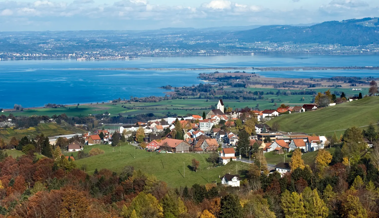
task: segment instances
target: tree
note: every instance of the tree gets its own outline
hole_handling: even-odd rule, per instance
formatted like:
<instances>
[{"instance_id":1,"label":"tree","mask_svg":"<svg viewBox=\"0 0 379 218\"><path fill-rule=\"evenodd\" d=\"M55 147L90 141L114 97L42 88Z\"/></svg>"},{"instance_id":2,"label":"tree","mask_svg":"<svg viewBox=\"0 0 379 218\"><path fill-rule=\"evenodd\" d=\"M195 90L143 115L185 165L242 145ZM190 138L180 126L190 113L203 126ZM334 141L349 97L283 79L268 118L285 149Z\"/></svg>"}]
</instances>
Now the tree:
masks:
<instances>
[{"instance_id":1,"label":"tree","mask_svg":"<svg viewBox=\"0 0 379 218\"><path fill-rule=\"evenodd\" d=\"M6 145L3 139L1 137L0 139L0 149L5 149Z\"/></svg>"},{"instance_id":2,"label":"tree","mask_svg":"<svg viewBox=\"0 0 379 218\"><path fill-rule=\"evenodd\" d=\"M217 218L207 210L204 210L200 216L200 218Z\"/></svg>"},{"instance_id":3,"label":"tree","mask_svg":"<svg viewBox=\"0 0 379 218\"><path fill-rule=\"evenodd\" d=\"M307 214L307 218L324 218L328 217L329 213L329 209L325 203L319 196L317 189L311 190L311 188L307 187L303 190L302 196L303 195L304 206L306 214Z\"/></svg>"},{"instance_id":4,"label":"tree","mask_svg":"<svg viewBox=\"0 0 379 218\"><path fill-rule=\"evenodd\" d=\"M302 159L302 154L300 150L301 149L295 149L295 151L293 153L290 164L291 170L292 171L296 170L298 168L303 169L305 168L304 161Z\"/></svg>"},{"instance_id":5,"label":"tree","mask_svg":"<svg viewBox=\"0 0 379 218\"><path fill-rule=\"evenodd\" d=\"M193 171L197 172L199 165L199 160L198 162L195 158L193 159L192 160L192 167Z\"/></svg>"},{"instance_id":6,"label":"tree","mask_svg":"<svg viewBox=\"0 0 379 218\"><path fill-rule=\"evenodd\" d=\"M340 141L336 134L336 132L334 132L334 133L331 140L331 145L335 145L339 143Z\"/></svg>"},{"instance_id":7,"label":"tree","mask_svg":"<svg viewBox=\"0 0 379 218\"><path fill-rule=\"evenodd\" d=\"M377 84L374 80L370 82L370 87L369 92L370 96L375 95L377 92L378 94L378 88Z\"/></svg>"},{"instance_id":8,"label":"tree","mask_svg":"<svg viewBox=\"0 0 379 218\"><path fill-rule=\"evenodd\" d=\"M340 97L341 99L345 98L346 100L346 96L344 92L342 92Z\"/></svg>"},{"instance_id":9,"label":"tree","mask_svg":"<svg viewBox=\"0 0 379 218\"><path fill-rule=\"evenodd\" d=\"M194 202L198 204L202 203L205 198L207 194L207 190L206 190L205 186L200 185L198 184L194 184L192 187L192 194Z\"/></svg>"},{"instance_id":10,"label":"tree","mask_svg":"<svg viewBox=\"0 0 379 218\"><path fill-rule=\"evenodd\" d=\"M321 107L325 107L329 106L330 102L331 102L331 98L327 96L323 96L319 99L318 104L318 106Z\"/></svg>"},{"instance_id":11,"label":"tree","mask_svg":"<svg viewBox=\"0 0 379 218\"><path fill-rule=\"evenodd\" d=\"M250 146L249 134L248 134L244 129L240 131L238 137L239 135L239 141L237 143L237 152L239 152L239 155L246 154L249 152ZM246 156L248 155L243 155Z\"/></svg>"},{"instance_id":12,"label":"tree","mask_svg":"<svg viewBox=\"0 0 379 218\"><path fill-rule=\"evenodd\" d=\"M369 142L373 142L373 141L377 140L378 136L378 134L375 129L375 127L371 122L370 125L369 125L367 130L365 131L364 132L365 137L371 141Z\"/></svg>"},{"instance_id":13,"label":"tree","mask_svg":"<svg viewBox=\"0 0 379 218\"><path fill-rule=\"evenodd\" d=\"M117 146L120 142L121 135L117 132L115 132L112 136L112 146Z\"/></svg>"},{"instance_id":14,"label":"tree","mask_svg":"<svg viewBox=\"0 0 379 218\"><path fill-rule=\"evenodd\" d=\"M136 213L136 217L155 217L159 218L163 217L163 209L159 202L154 196L150 194L146 194L145 192L140 192L137 197L134 198L130 206L128 207L127 212L128 215L133 213L133 209ZM125 216L128 217L130 216Z\"/></svg>"},{"instance_id":15,"label":"tree","mask_svg":"<svg viewBox=\"0 0 379 218\"><path fill-rule=\"evenodd\" d=\"M358 99L362 99L363 97L361 92L360 91L358 98Z\"/></svg>"},{"instance_id":16,"label":"tree","mask_svg":"<svg viewBox=\"0 0 379 218\"><path fill-rule=\"evenodd\" d=\"M260 195L253 195L255 196L251 197L243 207L243 217L259 217L270 218L274 218L276 217L274 212L270 211L270 206L268 203L267 199L264 198Z\"/></svg>"},{"instance_id":17,"label":"tree","mask_svg":"<svg viewBox=\"0 0 379 218\"><path fill-rule=\"evenodd\" d=\"M82 192L75 190L69 189L71 190L66 190L63 194L61 208L60 213L60 217L88 217L87 214L89 212L90 208L90 204L83 192Z\"/></svg>"},{"instance_id":18,"label":"tree","mask_svg":"<svg viewBox=\"0 0 379 218\"><path fill-rule=\"evenodd\" d=\"M18 141L15 137L12 137L9 144L13 147L16 148L17 145L18 147L19 142Z\"/></svg>"},{"instance_id":19,"label":"tree","mask_svg":"<svg viewBox=\"0 0 379 218\"><path fill-rule=\"evenodd\" d=\"M282 195L281 201L281 205L283 210L286 217L297 218L306 218L306 214L303 201L302 194L299 194L295 192L290 193L287 189Z\"/></svg>"},{"instance_id":20,"label":"tree","mask_svg":"<svg viewBox=\"0 0 379 218\"><path fill-rule=\"evenodd\" d=\"M50 144L49 141L48 137L46 137L43 141L41 154L46 156L47 157L51 158L53 157L52 154L52 149Z\"/></svg>"},{"instance_id":21,"label":"tree","mask_svg":"<svg viewBox=\"0 0 379 218\"><path fill-rule=\"evenodd\" d=\"M316 162L316 169L318 170L318 174L319 178L322 178L324 173L324 171L329 165L332 160L332 156L329 151L327 151L324 149L320 149L317 154L315 162Z\"/></svg>"},{"instance_id":22,"label":"tree","mask_svg":"<svg viewBox=\"0 0 379 218\"><path fill-rule=\"evenodd\" d=\"M206 119L206 115L204 111L203 110L202 118L205 119Z\"/></svg>"},{"instance_id":23,"label":"tree","mask_svg":"<svg viewBox=\"0 0 379 218\"><path fill-rule=\"evenodd\" d=\"M239 199L236 195L231 194L227 194L224 198L221 199L221 204L219 216L221 218L237 218L242 217L241 210L242 212L242 208Z\"/></svg>"},{"instance_id":24,"label":"tree","mask_svg":"<svg viewBox=\"0 0 379 218\"><path fill-rule=\"evenodd\" d=\"M348 158L351 163L354 164L358 162L360 160L361 154L367 147L365 141L364 143L363 137L362 130L356 127L351 127L345 131L343 138L344 142L342 149L342 152L345 158Z\"/></svg>"},{"instance_id":25,"label":"tree","mask_svg":"<svg viewBox=\"0 0 379 218\"><path fill-rule=\"evenodd\" d=\"M183 140L184 138L184 133L183 129L182 124L180 121L176 120L175 125L175 139L178 139Z\"/></svg>"},{"instance_id":26,"label":"tree","mask_svg":"<svg viewBox=\"0 0 379 218\"><path fill-rule=\"evenodd\" d=\"M235 120L235 125L237 129L241 129L243 125L241 120L240 119L236 119L238 120Z\"/></svg>"},{"instance_id":27,"label":"tree","mask_svg":"<svg viewBox=\"0 0 379 218\"><path fill-rule=\"evenodd\" d=\"M55 161L59 160L62 155L62 154L61 150L59 146L56 146L56 147L53 152L53 158Z\"/></svg>"},{"instance_id":28,"label":"tree","mask_svg":"<svg viewBox=\"0 0 379 218\"><path fill-rule=\"evenodd\" d=\"M22 147L22 152L26 154L34 153L36 149L34 145L33 144L29 144Z\"/></svg>"},{"instance_id":29,"label":"tree","mask_svg":"<svg viewBox=\"0 0 379 218\"><path fill-rule=\"evenodd\" d=\"M352 218L367 218L367 212L365 208L364 208L359 200L359 197L351 195L348 195L346 199L346 201L342 202L342 209L341 213L343 217Z\"/></svg>"},{"instance_id":30,"label":"tree","mask_svg":"<svg viewBox=\"0 0 379 218\"><path fill-rule=\"evenodd\" d=\"M142 143L144 141L145 135L144 129L141 127L137 130L136 134L136 138L137 142Z\"/></svg>"},{"instance_id":31,"label":"tree","mask_svg":"<svg viewBox=\"0 0 379 218\"><path fill-rule=\"evenodd\" d=\"M245 131L249 134L249 136L253 134L255 134L255 126L257 122L254 116L252 116L252 117L246 120L243 127Z\"/></svg>"},{"instance_id":32,"label":"tree","mask_svg":"<svg viewBox=\"0 0 379 218\"><path fill-rule=\"evenodd\" d=\"M315 97L315 102L318 106L320 101L320 100L322 96L324 96L320 91Z\"/></svg>"},{"instance_id":33,"label":"tree","mask_svg":"<svg viewBox=\"0 0 379 218\"><path fill-rule=\"evenodd\" d=\"M104 152L104 151L98 148L93 148L89 151L89 155L91 156L95 156L101 154L105 153Z\"/></svg>"},{"instance_id":34,"label":"tree","mask_svg":"<svg viewBox=\"0 0 379 218\"><path fill-rule=\"evenodd\" d=\"M364 187L364 183L361 177L358 175L354 180L354 181L351 187L356 190L360 189Z\"/></svg>"},{"instance_id":35,"label":"tree","mask_svg":"<svg viewBox=\"0 0 379 218\"><path fill-rule=\"evenodd\" d=\"M100 132L99 136L101 139L102 141L104 138L104 133L102 132Z\"/></svg>"},{"instance_id":36,"label":"tree","mask_svg":"<svg viewBox=\"0 0 379 218\"><path fill-rule=\"evenodd\" d=\"M207 157L207 161L213 164L214 166L217 165L217 164L219 160L219 156L217 152L212 152L209 157L208 159Z\"/></svg>"},{"instance_id":37,"label":"tree","mask_svg":"<svg viewBox=\"0 0 379 218\"><path fill-rule=\"evenodd\" d=\"M262 149L259 149L258 151L254 153L254 156L255 164L259 167L260 171L264 171L267 175L268 173L268 171L267 162Z\"/></svg>"}]
</instances>

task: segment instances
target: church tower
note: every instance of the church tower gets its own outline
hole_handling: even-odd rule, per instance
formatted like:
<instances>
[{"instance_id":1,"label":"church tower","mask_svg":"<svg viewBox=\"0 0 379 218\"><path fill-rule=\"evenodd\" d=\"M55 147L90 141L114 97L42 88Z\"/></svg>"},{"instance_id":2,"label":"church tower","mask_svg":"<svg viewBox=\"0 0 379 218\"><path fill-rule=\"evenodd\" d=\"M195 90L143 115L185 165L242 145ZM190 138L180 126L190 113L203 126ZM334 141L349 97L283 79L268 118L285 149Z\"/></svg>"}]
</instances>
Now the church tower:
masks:
<instances>
[{"instance_id":1,"label":"church tower","mask_svg":"<svg viewBox=\"0 0 379 218\"><path fill-rule=\"evenodd\" d=\"M218 109L224 113L225 113L224 107L224 103L223 103L222 99L220 99L217 105L217 109Z\"/></svg>"}]
</instances>

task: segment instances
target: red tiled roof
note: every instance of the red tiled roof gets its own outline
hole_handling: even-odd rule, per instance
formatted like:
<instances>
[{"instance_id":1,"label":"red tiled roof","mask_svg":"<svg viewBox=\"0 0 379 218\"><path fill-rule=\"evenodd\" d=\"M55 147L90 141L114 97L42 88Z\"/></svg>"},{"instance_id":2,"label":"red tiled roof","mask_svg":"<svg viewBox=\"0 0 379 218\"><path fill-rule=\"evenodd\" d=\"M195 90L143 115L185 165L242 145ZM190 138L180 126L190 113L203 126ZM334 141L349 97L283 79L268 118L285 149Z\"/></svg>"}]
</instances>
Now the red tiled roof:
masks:
<instances>
[{"instance_id":1,"label":"red tiled roof","mask_svg":"<svg viewBox=\"0 0 379 218\"><path fill-rule=\"evenodd\" d=\"M223 148L223 153L228 154L235 154L235 152L234 148Z\"/></svg>"},{"instance_id":2,"label":"red tiled roof","mask_svg":"<svg viewBox=\"0 0 379 218\"><path fill-rule=\"evenodd\" d=\"M160 141L162 142L158 145L163 146L166 142L168 146L174 148L176 147L181 143L185 141L181 140L175 139L167 138L162 141Z\"/></svg>"},{"instance_id":3,"label":"red tiled roof","mask_svg":"<svg viewBox=\"0 0 379 218\"><path fill-rule=\"evenodd\" d=\"M276 140L275 142L280 146L285 148L289 148L288 144L283 140Z\"/></svg>"},{"instance_id":4,"label":"red tiled roof","mask_svg":"<svg viewBox=\"0 0 379 218\"><path fill-rule=\"evenodd\" d=\"M320 141L320 140L319 136L308 136L308 141L311 142L316 141Z\"/></svg>"},{"instance_id":5,"label":"red tiled roof","mask_svg":"<svg viewBox=\"0 0 379 218\"><path fill-rule=\"evenodd\" d=\"M98 135L93 135L89 136L92 140L101 140L100 136Z\"/></svg>"},{"instance_id":6,"label":"red tiled roof","mask_svg":"<svg viewBox=\"0 0 379 218\"><path fill-rule=\"evenodd\" d=\"M209 119L205 119L203 120L198 121L202 123L208 122L212 121Z\"/></svg>"},{"instance_id":7,"label":"red tiled roof","mask_svg":"<svg viewBox=\"0 0 379 218\"><path fill-rule=\"evenodd\" d=\"M286 108L279 108L278 107L277 112L282 113L288 112L288 109Z\"/></svg>"},{"instance_id":8,"label":"red tiled roof","mask_svg":"<svg viewBox=\"0 0 379 218\"><path fill-rule=\"evenodd\" d=\"M207 150L213 150L217 149L219 145L216 139L205 139L206 143L208 144L210 148L207 148Z\"/></svg>"},{"instance_id":9,"label":"red tiled roof","mask_svg":"<svg viewBox=\"0 0 379 218\"><path fill-rule=\"evenodd\" d=\"M195 119L201 119L202 117L198 115L193 115L191 116Z\"/></svg>"},{"instance_id":10,"label":"red tiled roof","mask_svg":"<svg viewBox=\"0 0 379 218\"><path fill-rule=\"evenodd\" d=\"M304 141L302 140L304 139L293 139L293 143L294 142L296 147L305 147L306 145Z\"/></svg>"},{"instance_id":11,"label":"red tiled roof","mask_svg":"<svg viewBox=\"0 0 379 218\"><path fill-rule=\"evenodd\" d=\"M271 114L275 112L275 110L265 110L261 112L263 113L261 114Z\"/></svg>"}]
</instances>

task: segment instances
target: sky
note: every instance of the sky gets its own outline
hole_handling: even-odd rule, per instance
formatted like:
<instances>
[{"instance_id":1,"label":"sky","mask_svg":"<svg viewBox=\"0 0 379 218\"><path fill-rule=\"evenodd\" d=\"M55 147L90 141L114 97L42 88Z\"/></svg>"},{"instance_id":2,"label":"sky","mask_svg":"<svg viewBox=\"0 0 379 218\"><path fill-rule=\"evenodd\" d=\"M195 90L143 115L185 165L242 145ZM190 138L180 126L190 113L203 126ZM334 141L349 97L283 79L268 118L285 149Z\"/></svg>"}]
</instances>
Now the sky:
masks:
<instances>
[{"instance_id":1,"label":"sky","mask_svg":"<svg viewBox=\"0 0 379 218\"><path fill-rule=\"evenodd\" d=\"M333 20L341 20L368 17L379 17L379 0L259 0L151 0L0 0L0 31L45 31L68 30L149 30L163 28L184 28L188 27L199 28L230 26L289 25L312 24Z\"/></svg>"}]
</instances>

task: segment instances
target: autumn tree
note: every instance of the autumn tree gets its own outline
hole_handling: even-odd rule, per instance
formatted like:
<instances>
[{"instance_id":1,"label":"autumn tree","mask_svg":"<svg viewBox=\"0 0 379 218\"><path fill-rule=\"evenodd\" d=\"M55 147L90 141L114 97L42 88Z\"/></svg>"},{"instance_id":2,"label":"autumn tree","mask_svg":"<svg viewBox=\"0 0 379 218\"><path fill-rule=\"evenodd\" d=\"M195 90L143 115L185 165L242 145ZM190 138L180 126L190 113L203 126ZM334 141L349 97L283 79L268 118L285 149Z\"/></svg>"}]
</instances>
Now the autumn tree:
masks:
<instances>
[{"instance_id":1,"label":"autumn tree","mask_svg":"<svg viewBox=\"0 0 379 218\"><path fill-rule=\"evenodd\" d=\"M267 162L262 149L259 149L254 155L254 160L256 165L259 166L260 170L266 172L264 173L268 174L268 169Z\"/></svg>"},{"instance_id":2,"label":"autumn tree","mask_svg":"<svg viewBox=\"0 0 379 218\"><path fill-rule=\"evenodd\" d=\"M194 157L192 160L192 167L193 171L197 172L197 171L199 167L199 161L197 161Z\"/></svg>"},{"instance_id":3,"label":"autumn tree","mask_svg":"<svg viewBox=\"0 0 379 218\"><path fill-rule=\"evenodd\" d=\"M360 160L361 154L367 147L366 143L364 142L363 137L362 130L356 127L351 127L344 132L343 139L344 143L342 149L343 156L346 158L353 164L357 163Z\"/></svg>"},{"instance_id":4,"label":"autumn tree","mask_svg":"<svg viewBox=\"0 0 379 218\"><path fill-rule=\"evenodd\" d=\"M343 217L352 218L367 218L367 212L366 210L361 203L359 199L359 197L352 195L348 195L345 201L342 202L342 204L341 213Z\"/></svg>"},{"instance_id":5,"label":"autumn tree","mask_svg":"<svg viewBox=\"0 0 379 218\"><path fill-rule=\"evenodd\" d=\"M252 115L251 116L253 117L248 118L245 122L243 126L243 128L249 136L253 134L255 134L255 126L257 122L256 118Z\"/></svg>"},{"instance_id":6,"label":"autumn tree","mask_svg":"<svg viewBox=\"0 0 379 218\"><path fill-rule=\"evenodd\" d=\"M221 204L219 216L221 218L238 218L242 217L241 210L242 212L242 209L238 196L231 194L229 194L227 195L221 199Z\"/></svg>"},{"instance_id":7,"label":"autumn tree","mask_svg":"<svg viewBox=\"0 0 379 218\"><path fill-rule=\"evenodd\" d=\"M11 144L9 145L15 148L17 145L18 147L19 142L18 141L15 137L12 137L9 144Z\"/></svg>"},{"instance_id":8,"label":"autumn tree","mask_svg":"<svg viewBox=\"0 0 379 218\"><path fill-rule=\"evenodd\" d=\"M163 209L159 202L153 195L144 193L145 192L142 192L138 194L138 196L133 199L131 204L128 208L127 211L127 215L123 217L128 217L132 214L133 210L136 212L137 217L155 217L159 218L163 217Z\"/></svg>"},{"instance_id":9,"label":"autumn tree","mask_svg":"<svg viewBox=\"0 0 379 218\"><path fill-rule=\"evenodd\" d=\"M136 134L136 138L137 142L142 143L144 141L145 135L144 129L141 127L137 130Z\"/></svg>"},{"instance_id":10,"label":"autumn tree","mask_svg":"<svg viewBox=\"0 0 379 218\"><path fill-rule=\"evenodd\" d=\"M90 208L90 204L87 198L84 193L76 190L69 189L64 192L62 197L62 201L60 213L60 217L87 217L87 213L89 212Z\"/></svg>"},{"instance_id":11,"label":"autumn tree","mask_svg":"<svg viewBox=\"0 0 379 218\"><path fill-rule=\"evenodd\" d=\"M276 218L275 213L270 210L270 206L267 200L260 195L255 195L249 199L244 205L243 210L243 217L259 217L272 218Z\"/></svg>"},{"instance_id":12,"label":"autumn tree","mask_svg":"<svg viewBox=\"0 0 379 218\"><path fill-rule=\"evenodd\" d=\"M214 215L207 210L204 210L200 216L200 218L216 218Z\"/></svg>"},{"instance_id":13,"label":"autumn tree","mask_svg":"<svg viewBox=\"0 0 379 218\"><path fill-rule=\"evenodd\" d=\"M178 120L176 120L175 125L175 139L178 139L183 140L184 138L184 133L182 125L180 121Z\"/></svg>"},{"instance_id":14,"label":"autumn tree","mask_svg":"<svg viewBox=\"0 0 379 218\"><path fill-rule=\"evenodd\" d=\"M290 164L291 170L292 171L296 170L298 168L303 169L305 168L304 161L302 159L302 154L300 150L301 149L295 149L295 151L293 152Z\"/></svg>"},{"instance_id":15,"label":"autumn tree","mask_svg":"<svg viewBox=\"0 0 379 218\"><path fill-rule=\"evenodd\" d=\"M59 160L62 155L62 154L61 150L59 146L56 146L56 147L53 152L53 158L55 161Z\"/></svg>"},{"instance_id":16,"label":"autumn tree","mask_svg":"<svg viewBox=\"0 0 379 218\"><path fill-rule=\"evenodd\" d=\"M325 203L319 196L317 189L311 190L311 188L307 187L303 190L302 194L303 196L304 206L307 216L307 218L324 218L328 217L329 213L329 209Z\"/></svg>"},{"instance_id":17,"label":"autumn tree","mask_svg":"<svg viewBox=\"0 0 379 218\"><path fill-rule=\"evenodd\" d=\"M287 189L282 195L281 201L281 205L283 210L286 217L297 218L306 218L306 212L304 206L302 194L299 194L295 192L290 193Z\"/></svg>"},{"instance_id":18,"label":"autumn tree","mask_svg":"<svg viewBox=\"0 0 379 218\"><path fill-rule=\"evenodd\" d=\"M328 151L324 149L320 149L317 154L315 162L316 162L316 170L317 168L319 178L322 178L325 170L329 165L332 160L332 156L329 151Z\"/></svg>"}]
</instances>

